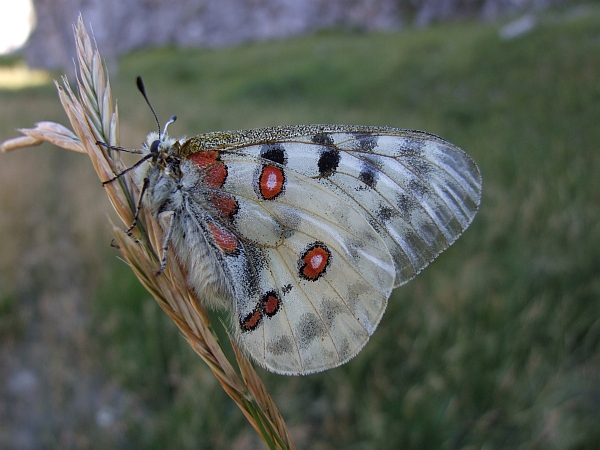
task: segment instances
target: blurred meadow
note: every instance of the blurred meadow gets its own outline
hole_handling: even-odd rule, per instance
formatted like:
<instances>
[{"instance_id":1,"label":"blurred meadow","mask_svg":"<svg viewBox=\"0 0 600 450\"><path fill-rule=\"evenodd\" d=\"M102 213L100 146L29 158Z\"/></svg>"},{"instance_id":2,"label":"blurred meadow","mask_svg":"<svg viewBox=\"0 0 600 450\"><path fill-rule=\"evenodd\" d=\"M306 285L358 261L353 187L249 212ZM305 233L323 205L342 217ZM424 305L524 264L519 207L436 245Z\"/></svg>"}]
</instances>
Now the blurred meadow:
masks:
<instances>
[{"instance_id":1,"label":"blurred meadow","mask_svg":"<svg viewBox=\"0 0 600 450\"><path fill-rule=\"evenodd\" d=\"M363 351L344 367L305 377L284 377L257 369L286 420L298 448L324 449L596 449L600 446L600 14L598 4L544 11L531 31L506 41L499 36L500 24L461 22L385 35L330 31L298 39L215 50L146 50L121 58L111 77L120 112L122 146L137 148L156 124L134 84L140 74L162 123L175 113L179 120L169 128L172 135L193 135L208 131L303 123L346 123L420 129L442 136L470 153L482 170L484 191L480 212L465 234L413 281L394 292L380 326ZM111 208L87 157L45 145L0 156L0 448L65 448L248 449L265 447L242 415L110 245ZM21 64L16 58L0 59L0 141L18 135L14 130L45 119L67 124L51 80L18 87L1 81L3 75ZM226 343L226 338L216 314L213 322Z\"/></svg>"}]
</instances>

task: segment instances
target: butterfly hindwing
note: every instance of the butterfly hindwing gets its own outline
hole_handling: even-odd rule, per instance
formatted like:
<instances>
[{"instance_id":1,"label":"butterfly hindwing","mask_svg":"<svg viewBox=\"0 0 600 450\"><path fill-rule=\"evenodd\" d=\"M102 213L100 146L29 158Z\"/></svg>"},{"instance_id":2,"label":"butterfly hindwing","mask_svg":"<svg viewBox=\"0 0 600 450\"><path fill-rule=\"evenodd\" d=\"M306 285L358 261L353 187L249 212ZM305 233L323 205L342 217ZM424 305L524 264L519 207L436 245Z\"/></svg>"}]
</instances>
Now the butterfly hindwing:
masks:
<instances>
[{"instance_id":1,"label":"butterfly hindwing","mask_svg":"<svg viewBox=\"0 0 600 450\"><path fill-rule=\"evenodd\" d=\"M276 372L294 374L315 372L339 365L351 358L363 347L381 319L394 282L395 273L393 262L385 244L361 214L330 190L311 179L281 164L241 152L221 152L218 164L223 164L227 170L226 181L212 187L201 174L214 170L209 167L201 169L200 181L192 190L194 202L212 213L209 236L215 248L222 248L226 276L231 282L240 339L247 351L262 365ZM260 185L262 173L283 175L281 191L271 198L277 185L276 176L272 185Z\"/></svg>"}]
</instances>

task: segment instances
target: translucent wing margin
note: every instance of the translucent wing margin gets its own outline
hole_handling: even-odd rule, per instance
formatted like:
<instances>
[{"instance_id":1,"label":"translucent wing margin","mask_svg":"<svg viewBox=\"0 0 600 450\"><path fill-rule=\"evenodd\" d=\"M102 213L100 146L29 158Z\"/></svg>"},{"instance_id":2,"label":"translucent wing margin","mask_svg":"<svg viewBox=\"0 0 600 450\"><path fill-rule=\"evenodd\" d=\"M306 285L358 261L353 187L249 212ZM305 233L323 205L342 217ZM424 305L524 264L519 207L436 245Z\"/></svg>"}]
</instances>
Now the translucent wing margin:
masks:
<instances>
[{"instance_id":1,"label":"translucent wing margin","mask_svg":"<svg viewBox=\"0 0 600 450\"><path fill-rule=\"evenodd\" d=\"M337 146L341 151L340 167L331 176L322 178L322 182L337 190L358 208L363 210L370 224L376 229L390 250L396 265L396 287L410 280L458 238L471 223L478 209L481 196L481 178L478 168L468 155L457 147L435 136L418 132L400 132L396 135L358 134L339 142Z\"/></svg>"}]
</instances>

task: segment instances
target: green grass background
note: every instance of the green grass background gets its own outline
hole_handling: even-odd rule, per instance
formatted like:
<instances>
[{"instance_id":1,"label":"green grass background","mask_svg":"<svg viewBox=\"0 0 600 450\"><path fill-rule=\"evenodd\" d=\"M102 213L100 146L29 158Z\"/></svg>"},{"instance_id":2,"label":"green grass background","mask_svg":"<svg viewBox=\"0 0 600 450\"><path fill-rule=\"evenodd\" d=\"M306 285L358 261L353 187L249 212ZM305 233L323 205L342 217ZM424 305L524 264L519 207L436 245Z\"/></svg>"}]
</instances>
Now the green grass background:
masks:
<instances>
[{"instance_id":1,"label":"green grass background","mask_svg":"<svg viewBox=\"0 0 600 450\"><path fill-rule=\"evenodd\" d=\"M532 32L509 41L499 39L499 25L464 22L393 34L328 32L288 41L264 43L211 51L165 49L139 52L122 58L112 78L122 123L122 145L138 147L155 123L134 85L135 76L142 75L154 106L163 122L174 113L180 119L170 127L171 134L192 135L215 130L302 123L347 123L421 129L443 136L467 151L479 165L484 179L481 211L464 235L412 282L394 292L380 326L362 353L344 367L307 377L283 377L259 370L301 449L411 449L600 449L600 44L600 7L545 11ZM70 431L81 438L79 448L262 448L249 425L167 319L108 246L110 239L105 215L109 208L85 158L49 148L2 156L2 238L0 331L4 347L17 348L36 316L37 297L51 286L72 280L55 274L55 262L78 254L77 282L85 296L77 337L87 344L85 367L120 387L129 402L118 410L119 433L110 435L91 419ZM1 138L14 137L12 130L44 119L66 123L51 85L16 91L0 90ZM49 256L45 264L23 263L22 252L56 241L63 232L73 244L69 251ZM64 443L63 425L41 427L46 445ZM52 410L69 403L68 392Z\"/></svg>"}]
</instances>

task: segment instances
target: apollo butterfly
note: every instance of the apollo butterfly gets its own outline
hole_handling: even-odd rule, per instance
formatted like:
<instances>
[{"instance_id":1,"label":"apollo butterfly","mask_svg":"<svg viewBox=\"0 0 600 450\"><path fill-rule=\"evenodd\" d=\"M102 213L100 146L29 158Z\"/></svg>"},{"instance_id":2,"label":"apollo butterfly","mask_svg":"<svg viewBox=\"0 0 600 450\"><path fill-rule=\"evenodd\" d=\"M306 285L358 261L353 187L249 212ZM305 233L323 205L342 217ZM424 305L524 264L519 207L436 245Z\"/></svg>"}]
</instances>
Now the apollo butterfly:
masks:
<instances>
[{"instance_id":1,"label":"apollo butterfly","mask_svg":"<svg viewBox=\"0 0 600 450\"><path fill-rule=\"evenodd\" d=\"M151 132L139 152L144 157L134 166L142 186L140 202L163 224L166 238L161 269L166 261L166 247L172 248L187 269L189 282L199 298L231 312L234 332L242 348L262 367L279 374L298 375L322 371L344 364L361 350L380 322L392 289L409 281L458 238L471 223L480 205L481 177L477 165L465 152L443 139L424 132L372 126L300 125L202 134L195 137L176 139L163 132ZM146 98L142 83L138 78L138 86Z\"/></svg>"}]
</instances>

